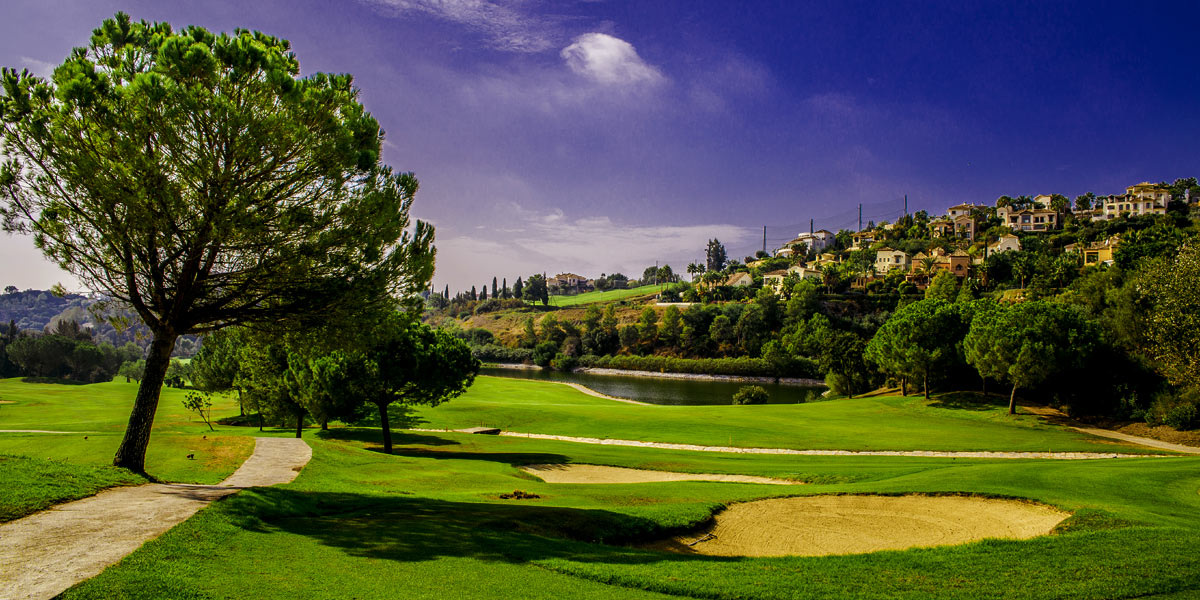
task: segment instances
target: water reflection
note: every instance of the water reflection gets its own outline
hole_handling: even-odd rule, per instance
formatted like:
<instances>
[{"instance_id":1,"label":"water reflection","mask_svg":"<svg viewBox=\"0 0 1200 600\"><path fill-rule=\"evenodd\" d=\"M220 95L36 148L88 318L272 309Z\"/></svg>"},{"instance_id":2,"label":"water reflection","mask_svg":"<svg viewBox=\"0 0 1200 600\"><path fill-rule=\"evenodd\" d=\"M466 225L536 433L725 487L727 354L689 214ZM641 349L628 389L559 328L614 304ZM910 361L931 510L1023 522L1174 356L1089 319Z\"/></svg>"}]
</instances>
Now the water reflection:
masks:
<instances>
[{"instance_id":1,"label":"water reflection","mask_svg":"<svg viewBox=\"0 0 1200 600\"><path fill-rule=\"evenodd\" d=\"M826 388L786 384L695 380L568 373L546 370L503 369L486 367L481 370L481 374L502 377L567 382L581 384L603 394L655 404L672 405L708 405L731 404L733 395L744 385L760 385L768 391L770 404L790 404L801 403L818 397Z\"/></svg>"}]
</instances>

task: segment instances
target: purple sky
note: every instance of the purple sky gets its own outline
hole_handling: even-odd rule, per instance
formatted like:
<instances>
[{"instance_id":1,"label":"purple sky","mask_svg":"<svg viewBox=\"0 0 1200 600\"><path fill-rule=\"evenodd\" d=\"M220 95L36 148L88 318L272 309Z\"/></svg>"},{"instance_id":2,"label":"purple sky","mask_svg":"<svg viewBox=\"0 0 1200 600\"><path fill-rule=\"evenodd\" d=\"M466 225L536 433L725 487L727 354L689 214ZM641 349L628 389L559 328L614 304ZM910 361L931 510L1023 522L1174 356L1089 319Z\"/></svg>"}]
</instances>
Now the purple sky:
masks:
<instances>
[{"instance_id":1,"label":"purple sky","mask_svg":"<svg viewBox=\"0 0 1200 600\"><path fill-rule=\"evenodd\" d=\"M1195 33L1198 3L1023 2L739 2L665 1L276 0L217 2L6 0L0 20L0 64L47 73L117 9L142 19L223 30L252 27L290 40L304 70L354 73L364 103L387 131L384 159L397 169L414 171L422 184L413 212L437 225L438 267L434 285L455 290L538 272L572 271L589 277L619 271L635 277L656 260L682 269L701 256L706 239L717 236L736 258L760 248L765 224L770 242L785 241L816 219L818 228L853 227L859 202L870 217L900 213L899 199L908 194L910 209L939 212L958 202L991 202L1000 195L1114 193L1133 183L1200 175L1200 40ZM43 288L57 281L76 288L72 277L41 259L29 239L0 236L0 285Z\"/></svg>"}]
</instances>

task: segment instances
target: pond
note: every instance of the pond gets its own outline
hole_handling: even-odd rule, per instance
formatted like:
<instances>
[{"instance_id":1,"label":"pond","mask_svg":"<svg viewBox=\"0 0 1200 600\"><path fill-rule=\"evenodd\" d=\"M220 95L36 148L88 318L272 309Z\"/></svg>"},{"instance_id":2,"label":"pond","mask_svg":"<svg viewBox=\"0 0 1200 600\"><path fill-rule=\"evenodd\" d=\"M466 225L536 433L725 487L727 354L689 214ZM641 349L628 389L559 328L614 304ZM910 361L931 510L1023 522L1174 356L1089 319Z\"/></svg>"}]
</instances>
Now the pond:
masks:
<instances>
[{"instance_id":1,"label":"pond","mask_svg":"<svg viewBox=\"0 0 1200 600\"><path fill-rule=\"evenodd\" d=\"M481 370L481 374L500 377L576 383L607 395L654 404L673 405L710 405L731 404L733 395L744 385L759 385L768 391L770 404L791 404L802 403L819 396L826 388L792 384L758 383L730 381L697 380L576 373L566 373L552 370L516 369L486 367Z\"/></svg>"}]
</instances>

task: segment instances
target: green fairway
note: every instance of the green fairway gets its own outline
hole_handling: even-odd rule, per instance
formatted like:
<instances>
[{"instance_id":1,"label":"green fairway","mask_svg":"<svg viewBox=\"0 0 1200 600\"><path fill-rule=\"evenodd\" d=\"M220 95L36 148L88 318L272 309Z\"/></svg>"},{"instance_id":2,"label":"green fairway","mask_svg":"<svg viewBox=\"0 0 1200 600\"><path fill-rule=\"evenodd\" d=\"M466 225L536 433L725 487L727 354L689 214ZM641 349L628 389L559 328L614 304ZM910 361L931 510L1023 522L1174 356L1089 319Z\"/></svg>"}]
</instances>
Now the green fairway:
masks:
<instances>
[{"instance_id":1,"label":"green fairway","mask_svg":"<svg viewBox=\"0 0 1200 600\"><path fill-rule=\"evenodd\" d=\"M553 295L549 297L549 305L564 307L600 302L608 302L641 296L645 296L657 293L666 286L653 284L632 288L590 292L574 295Z\"/></svg>"},{"instance_id":2,"label":"green fairway","mask_svg":"<svg viewBox=\"0 0 1200 600\"><path fill-rule=\"evenodd\" d=\"M466 395L440 407L419 409L416 414L426 421L422 427L452 429L479 426L499 427L506 430L561 435L726 446L805 449L880 450L938 450L1079 451L1148 453L1152 450L1109 441L1045 423L1032 416L1008 416L1002 406L984 406L924 401L921 397L856 398L796 405L714 406L633 405L589 396L562 384L480 376Z\"/></svg>"},{"instance_id":3,"label":"green fairway","mask_svg":"<svg viewBox=\"0 0 1200 600\"><path fill-rule=\"evenodd\" d=\"M1200 593L1200 457L1069 461L849 456L803 456L693 452L448 433L397 432L395 455L381 454L377 428L336 428L325 434L305 432L315 456L297 480L290 485L246 491L208 507L98 576L66 592L65 598L493 598L500 596L539 598L1126 598ZM496 417L515 430L724 443L787 447L941 447L945 449L1122 449L1025 417L1013 420L994 408L947 400L929 405L917 398L856 399L783 406L674 407L630 405L592 397L557 384L481 377L468 395L419 414L436 426L469 426ZM840 493L965 494L1031 499L1075 513L1051 535L1024 541L986 540L966 545L826 557L726 558L672 554L640 549L641 543L696 530L727 504L770 497ZM19 401L0 407L0 428L39 428L80 432L71 434L0 434L0 451L34 458L0 460L0 475L31 491L24 499L0 494L0 502L31 507L47 477L70 481L76 495L106 484L103 471L118 433L135 386L123 383L92 386L44 386L11 380L0 382L0 397ZM532 463L581 463L676 471L757 475L810 482L802 486L701 482L575 485L546 483L516 468ZM193 468L192 477L218 476L192 460L173 467L170 455L155 459L157 448L207 447L214 454L250 441L257 429L221 427L216 438L185 413L166 389L150 457L164 469ZM533 500L501 500L514 489L537 495ZM225 414L237 412L231 401L222 399Z\"/></svg>"},{"instance_id":4,"label":"green fairway","mask_svg":"<svg viewBox=\"0 0 1200 600\"><path fill-rule=\"evenodd\" d=\"M313 443L314 459L293 485L244 493L212 506L99 576L68 592L67 598L155 597L358 598L630 597L773 598L879 597L884 598L1120 598L1200 589L1200 556L1192 550L1200 538L1195 516L1200 509L1200 460L1185 458L1102 461L997 461L914 458L802 457L728 455L592 446L559 442L451 434L404 434L397 456L384 456L358 440L369 432L344 431ZM961 546L844 556L738 559L688 556L639 550L620 543L662 536L701 522L715 509L727 503L778 495L916 491L978 493L1031 498L1080 512L1058 534L1027 541L985 541ZM820 475L832 482L798 488L748 484L687 482L622 485L550 485L517 471L514 464L565 461L777 476L787 474ZM516 488L542 496L535 501L504 501L498 495Z\"/></svg>"}]
</instances>

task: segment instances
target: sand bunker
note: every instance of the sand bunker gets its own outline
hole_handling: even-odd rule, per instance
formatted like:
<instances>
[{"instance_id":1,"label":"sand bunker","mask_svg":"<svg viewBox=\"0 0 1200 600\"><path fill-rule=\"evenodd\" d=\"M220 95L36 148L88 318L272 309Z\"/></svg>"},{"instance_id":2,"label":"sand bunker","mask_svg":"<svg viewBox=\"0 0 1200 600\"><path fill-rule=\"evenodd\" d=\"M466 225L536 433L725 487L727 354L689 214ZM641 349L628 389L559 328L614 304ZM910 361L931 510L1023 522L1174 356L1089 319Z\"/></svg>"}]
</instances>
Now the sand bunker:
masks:
<instances>
[{"instance_id":1,"label":"sand bunker","mask_svg":"<svg viewBox=\"0 0 1200 600\"><path fill-rule=\"evenodd\" d=\"M522 466L522 470L538 477L549 483L586 484L613 484L682 481L709 481L772 484L795 485L804 482L753 476L721 474L702 474L634 469L618 467L578 464L540 464Z\"/></svg>"},{"instance_id":2,"label":"sand bunker","mask_svg":"<svg viewBox=\"0 0 1200 600\"><path fill-rule=\"evenodd\" d=\"M736 504L715 516L715 525L706 533L683 536L651 546L658 549L722 556L770 556L799 555L810 556L861 553L925 546L953 545L989 538L1027 539L1048 533L1070 514L1047 506L1018 501L960 496L865 496L843 495L783 498Z\"/></svg>"}]
</instances>

